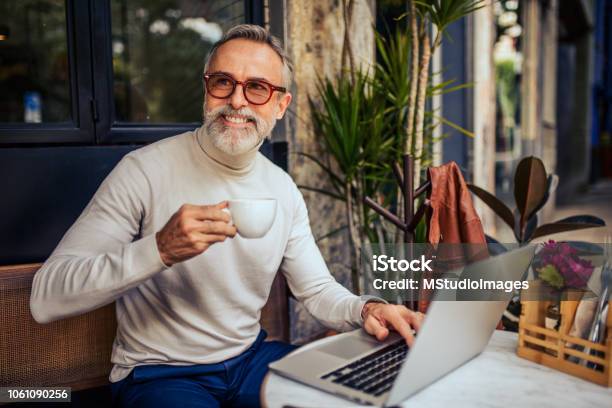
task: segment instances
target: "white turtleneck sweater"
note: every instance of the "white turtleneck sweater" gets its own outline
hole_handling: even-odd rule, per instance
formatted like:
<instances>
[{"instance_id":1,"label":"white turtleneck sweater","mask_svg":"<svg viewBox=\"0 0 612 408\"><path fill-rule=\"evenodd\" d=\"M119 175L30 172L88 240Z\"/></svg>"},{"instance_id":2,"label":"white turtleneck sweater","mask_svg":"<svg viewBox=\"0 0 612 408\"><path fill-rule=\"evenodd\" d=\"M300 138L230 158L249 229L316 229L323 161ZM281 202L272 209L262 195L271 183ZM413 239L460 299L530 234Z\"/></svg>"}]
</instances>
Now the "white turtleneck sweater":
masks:
<instances>
[{"instance_id":1,"label":"white turtleneck sweater","mask_svg":"<svg viewBox=\"0 0 612 408\"><path fill-rule=\"evenodd\" d=\"M112 354L113 369L110 375L111 383L125 378L134 366L153 364L187 365L219 362L240 354L255 340L260 330L260 314L269 294L276 272L282 271L292 292L314 316L328 326L342 331L361 325L361 311L366 299L355 296L332 278L313 238L303 197L290 177L255 149L241 156L228 156L213 146L202 127L138 149L126 155L104 181L81 215L34 278L30 304L33 317L41 323L84 313L115 301L118 326ZM168 268L162 263L154 235L183 204L207 205L233 198L273 197L278 200L278 210L271 230L261 239L245 239L239 236L213 245L201 255Z\"/></svg>"}]
</instances>

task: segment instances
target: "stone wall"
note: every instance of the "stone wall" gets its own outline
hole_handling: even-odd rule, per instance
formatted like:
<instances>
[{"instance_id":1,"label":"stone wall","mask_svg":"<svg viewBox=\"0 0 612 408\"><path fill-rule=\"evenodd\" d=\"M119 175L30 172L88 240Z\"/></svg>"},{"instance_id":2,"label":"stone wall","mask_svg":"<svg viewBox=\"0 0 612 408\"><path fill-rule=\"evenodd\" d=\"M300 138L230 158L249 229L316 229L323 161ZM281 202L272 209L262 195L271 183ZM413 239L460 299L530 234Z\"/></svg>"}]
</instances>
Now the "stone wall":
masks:
<instances>
[{"instance_id":1,"label":"stone wall","mask_svg":"<svg viewBox=\"0 0 612 408\"><path fill-rule=\"evenodd\" d=\"M287 120L285 136L289 143L290 152L306 152L321 156L322 152L313 131L308 102L308 96L315 96L317 76L333 76L340 72L344 27L342 11L342 1L324 0L311 0L297 1L287 0L285 14L286 21L285 32L286 45L295 66L295 79L292 91L294 97ZM374 57L374 3L370 0L356 0L351 30L356 63L370 64ZM345 215L343 204L320 194L303 191L309 212L311 225L315 239L322 236L344 224ZM350 288L348 235L343 232L317 242L332 273L338 281ZM289 167L290 173L297 184L323 188L329 187L324 174L315 164L294 154L289 155ZM295 342L301 342L320 334L325 329L315 321L301 305L293 304L291 338Z\"/></svg>"},{"instance_id":2,"label":"stone wall","mask_svg":"<svg viewBox=\"0 0 612 408\"><path fill-rule=\"evenodd\" d=\"M495 41L495 19L492 7L485 7L473 13L472 18L473 23L472 44L473 71L472 76L474 81L473 90L473 118L474 134L472 167L473 183L488 191L495 191L495 133L496 123L495 108L496 104L495 95L495 73L493 59L493 48ZM492 210L485 205L481 200L474 200L475 207L481 219L485 232L494 236L496 235L496 218ZM448 46L453 47L452 43L446 42Z\"/></svg>"}]
</instances>

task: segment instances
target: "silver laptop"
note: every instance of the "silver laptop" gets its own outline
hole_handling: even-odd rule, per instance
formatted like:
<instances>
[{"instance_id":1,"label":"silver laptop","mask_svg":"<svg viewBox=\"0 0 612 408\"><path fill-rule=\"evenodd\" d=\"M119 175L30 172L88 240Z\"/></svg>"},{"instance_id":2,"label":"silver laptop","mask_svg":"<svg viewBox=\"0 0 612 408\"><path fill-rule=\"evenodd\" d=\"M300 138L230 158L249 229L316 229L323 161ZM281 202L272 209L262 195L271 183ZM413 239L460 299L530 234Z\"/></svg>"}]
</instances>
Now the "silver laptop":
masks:
<instances>
[{"instance_id":1,"label":"silver laptop","mask_svg":"<svg viewBox=\"0 0 612 408\"><path fill-rule=\"evenodd\" d=\"M405 342L397 333L392 333L386 341L380 342L360 329L340 335L325 343L303 350L299 350L269 365L271 370L286 377L361 403L390 406L395 405L476 356L485 348L502 315L513 293L496 291L493 296L489 290L480 294L478 301L469 300L451 301L442 300L449 293L436 293L428 311L427 316L412 348L408 350ZM527 246L468 266L453 273L462 278L513 281L522 279L534 255L534 246ZM460 300L463 294L456 294ZM487 301L486 295L493 299Z\"/></svg>"}]
</instances>

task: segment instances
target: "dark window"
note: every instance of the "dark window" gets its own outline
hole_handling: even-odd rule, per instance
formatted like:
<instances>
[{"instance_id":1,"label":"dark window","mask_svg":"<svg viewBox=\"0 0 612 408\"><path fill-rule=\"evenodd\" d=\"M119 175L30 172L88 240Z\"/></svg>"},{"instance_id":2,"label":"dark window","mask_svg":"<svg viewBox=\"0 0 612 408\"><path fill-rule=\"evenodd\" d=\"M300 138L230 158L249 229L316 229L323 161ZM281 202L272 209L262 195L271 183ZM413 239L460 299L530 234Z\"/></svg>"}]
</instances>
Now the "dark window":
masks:
<instances>
[{"instance_id":1,"label":"dark window","mask_svg":"<svg viewBox=\"0 0 612 408\"><path fill-rule=\"evenodd\" d=\"M0 74L0 122L9 123L69 122L72 118L71 105L66 24L66 9L63 0L30 2L4 1L0 3L0 14L4 20L0 26L0 63L2 67ZM7 16L13 16L9 22Z\"/></svg>"},{"instance_id":2,"label":"dark window","mask_svg":"<svg viewBox=\"0 0 612 408\"><path fill-rule=\"evenodd\" d=\"M148 142L194 128L202 120L202 68L204 59L212 44L231 26L245 22L262 24L262 0L26 0L1 0L0 5L0 127L0 144L45 144L68 143L91 144L118 144Z\"/></svg>"},{"instance_id":3,"label":"dark window","mask_svg":"<svg viewBox=\"0 0 612 408\"><path fill-rule=\"evenodd\" d=\"M88 5L86 1L40 0L1 0L0 8L0 143L5 144L43 143L47 144L68 143L90 143L94 141L94 126L91 113L92 83L89 36Z\"/></svg>"},{"instance_id":4,"label":"dark window","mask_svg":"<svg viewBox=\"0 0 612 408\"><path fill-rule=\"evenodd\" d=\"M227 27L245 21L243 1L178 1L162 2L154 0L133 1L111 0L112 49L114 116L116 123L128 122L149 123L194 123L201 120L202 108L201 68L205 57L213 43L219 39Z\"/></svg>"}]
</instances>

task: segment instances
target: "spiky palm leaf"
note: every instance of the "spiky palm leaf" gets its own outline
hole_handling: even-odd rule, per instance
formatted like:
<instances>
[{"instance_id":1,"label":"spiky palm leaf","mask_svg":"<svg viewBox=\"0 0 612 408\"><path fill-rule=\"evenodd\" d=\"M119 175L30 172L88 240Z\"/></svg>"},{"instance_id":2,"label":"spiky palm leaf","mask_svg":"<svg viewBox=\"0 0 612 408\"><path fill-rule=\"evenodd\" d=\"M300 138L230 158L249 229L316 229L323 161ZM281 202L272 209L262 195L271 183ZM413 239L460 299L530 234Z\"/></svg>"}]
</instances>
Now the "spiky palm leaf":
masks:
<instances>
[{"instance_id":1,"label":"spiky palm leaf","mask_svg":"<svg viewBox=\"0 0 612 408\"><path fill-rule=\"evenodd\" d=\"M427 15L430 21L435 25L439 32L443 32L451 23L469 14L486 6L486 2L483 0L413 0L417 5L423 14Z\"/></svg>"}]
</instances>

